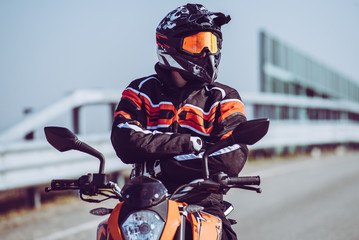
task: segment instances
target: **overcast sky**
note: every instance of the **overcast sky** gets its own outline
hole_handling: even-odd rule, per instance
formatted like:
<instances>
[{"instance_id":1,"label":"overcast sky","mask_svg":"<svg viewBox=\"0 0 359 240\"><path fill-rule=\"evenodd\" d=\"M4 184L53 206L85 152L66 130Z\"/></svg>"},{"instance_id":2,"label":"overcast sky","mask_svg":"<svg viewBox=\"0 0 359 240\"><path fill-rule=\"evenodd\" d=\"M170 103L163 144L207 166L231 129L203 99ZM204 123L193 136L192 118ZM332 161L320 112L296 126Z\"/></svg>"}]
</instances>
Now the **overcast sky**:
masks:
<instances>
[{"instance_id":1,"label":"overcast sky","mask_svg":"<svg viewBox=\"0 0 359 240\"><path fill-rule=\"evenodd\" d=\"M31 0L0 0L0 132L20 121L23 117L22 110L29 106L36 112L57 101L70 92L82 88L124 89L131 80L154 73L153 66L156 62L155 28L163 17L170 11L188 1L134 0L130 1L112 0L101 1L89 0L63 0L59 1ZM302 0L298 1L280 0L235 0L211 1L197 1L213 11L221 11L232 16L232 21L222 28L224 36L223 52L218 81L234 86L240 92L253 91L258 80L258 32L262 29L296 49L359 83L359 1L351 0Z\"/></svg>"}]
</instances>

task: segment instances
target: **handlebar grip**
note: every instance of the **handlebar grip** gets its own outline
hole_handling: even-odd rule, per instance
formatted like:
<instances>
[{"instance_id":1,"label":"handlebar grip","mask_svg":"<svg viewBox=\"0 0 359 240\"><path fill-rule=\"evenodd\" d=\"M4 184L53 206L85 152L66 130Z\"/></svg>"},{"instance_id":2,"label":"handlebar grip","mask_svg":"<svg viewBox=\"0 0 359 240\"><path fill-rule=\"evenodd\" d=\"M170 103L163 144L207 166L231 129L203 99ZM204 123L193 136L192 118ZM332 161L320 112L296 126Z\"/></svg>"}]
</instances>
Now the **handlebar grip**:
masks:
<instances>
[{"instance_id":1,"label":"handlebar grip","mask_svg":"<svg viewBox=\"0 0 359 240\"><path fill-rule=\"evenodd\" d=\"M76 178L76 180L69 179L65 180L61 180L61 179L59 180L52 180L51 183L51 190L62 190L75 189L79 189L79 182Z\"/></svg>"},{"instance_id":2,"label":"handlebar grip","mask_svg":"<svg viewBox=\"0 0 359 240\"><path fill-rule=\"evenodd\" d=\"M243 177L230 177L228 181L228 184L231 185L260 185L260 177L258 176L247 176Z\"/></svg>"}]
</instances>

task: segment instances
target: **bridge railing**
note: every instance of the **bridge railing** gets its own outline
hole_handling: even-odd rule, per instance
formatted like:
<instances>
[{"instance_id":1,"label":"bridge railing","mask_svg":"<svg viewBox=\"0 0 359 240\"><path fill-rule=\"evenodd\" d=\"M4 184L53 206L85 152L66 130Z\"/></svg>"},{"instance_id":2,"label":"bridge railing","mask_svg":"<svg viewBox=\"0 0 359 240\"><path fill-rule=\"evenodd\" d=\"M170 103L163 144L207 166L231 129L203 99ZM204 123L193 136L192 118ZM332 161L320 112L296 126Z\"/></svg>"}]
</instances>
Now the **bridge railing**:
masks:
<instances>
[{"instance_id":1,"label":"bridge railing","mask_svg":"<svg viewBox=\"0 0 359 240\"><path fill-rule=\"evenodd\" d=\"M121 91L104 91L82 90L70 95L50 106L27 118L22 122L0 133L0 191L35 186L41 184L50 183L51 179L58 178L76 178L90 172L97 172L99 164L97 159L75 151L59 153L42 139L36 139L29 141L24 140L25 135L35 130L42 129L50 121L59 117L64 113L83 106L97 104L113 104L118 101ZM330 144L344 144L352 142L359 143L359 126L358 122L343 120L315 121L275 120L271 122L268 134L257 144L248 148L251 150L276 148ZM263 104L299 106L303 107L308 106L320 108L324 107L359 112L357 103L343 103L335 105L331 100L312 99L280 96L260 95L244 95L248 109L248 118L252 120L251 106ZM79 135L83 140L104 153L106 160L105 172L109 173L129 169L130 165L123 164L116 156L110 142L109 132L99 135Z\"/></svg>"},{"instance_id":2,"label":"bridge railing","mask_svg":"<svg viewBox=\"0 0 359 240\"><path fill-rule=\"evenodd\" d=\"M60 178L77 178L88 173L96 173L99 169L99 160L89 155L77 151L59 152L53 148L46 142L42 141L27 142L18 142L7 145L6 148L0 148L0 191L16 188L20 188L50 183L51 179ZM117 158L109 141L108 134L100 136L90 136L87 142L94 147L103 153L106 159L106 163L105 170L107 173L120 171L129 168L131 165L125 165Z\"/></svg>"},{"instance_id":3,"label":"bridge railing","mask_svg":"<svg viewBox=\"0 0 359 240\"><path fill-rule=\"evenodd\" d=\"M92 172L98 172L99 163L97 159L91 156L75 151L60 153L44 141L38 141L30 142L24 141L22 142L15 142L4 147L0 148L0 191L15 188L32 186L40 184L48 183L55 178L74 178ZM345 123L341 124L337 122L311 123L304 123L273 121L270 126L268 133L262 140L255 145L249 147L250 150L276 148L286 146L303 146L328 144L332 143L343 144L351 142L359 142L359 125L355 124ZM109 133L105 134L88 136L80 136L79 138L90 144L104 154L106 159L105 172L114 172L130 168L131 166L122 163L115 154L110 141Z\"/></svg>"}]
</instances>

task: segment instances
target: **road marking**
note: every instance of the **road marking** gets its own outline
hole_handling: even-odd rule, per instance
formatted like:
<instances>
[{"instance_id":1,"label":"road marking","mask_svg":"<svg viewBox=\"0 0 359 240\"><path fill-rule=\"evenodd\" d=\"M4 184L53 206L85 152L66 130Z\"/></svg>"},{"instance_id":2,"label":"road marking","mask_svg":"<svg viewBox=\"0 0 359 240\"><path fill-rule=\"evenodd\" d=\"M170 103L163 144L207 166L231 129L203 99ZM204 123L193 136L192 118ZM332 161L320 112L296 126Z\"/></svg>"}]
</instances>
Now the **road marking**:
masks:
<instances>
[{"instance_id":1,"label":"road marking","mask_svg":"<svg viewBox=\"0 0 359 240\"><path fill-rule=\"evenodd\" d=\"M98 220L85 223L82 224L71 228L66 229L56 232L44 237L37 239L38 240L56 240L64 238L87 230L97 228L97 225L108 217L107 215L105 218L99 218ZM96 236L93 237L96 238Z\"/></svg>"}]
</instances>

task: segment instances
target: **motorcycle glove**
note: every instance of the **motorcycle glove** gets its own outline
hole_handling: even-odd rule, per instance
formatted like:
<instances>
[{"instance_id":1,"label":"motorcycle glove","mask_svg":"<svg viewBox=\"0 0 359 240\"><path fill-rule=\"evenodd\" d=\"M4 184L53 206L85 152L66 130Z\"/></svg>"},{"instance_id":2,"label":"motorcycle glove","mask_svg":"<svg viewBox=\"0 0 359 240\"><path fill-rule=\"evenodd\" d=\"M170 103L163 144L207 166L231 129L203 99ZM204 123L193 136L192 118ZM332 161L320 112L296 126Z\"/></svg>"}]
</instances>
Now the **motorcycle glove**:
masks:
<instances>
[{"instance_id":1,"label":"motorcycle glove","mask_svg":"<svg viewBox=\"0 0 359 240\"><path fill-rule=\"evenodd\" d=\"M200 152L202 148L203 149L204 147L204 142L200 137L192 136L190 137L190 141L196 153Z\"/></svg>"}]
</instances>

